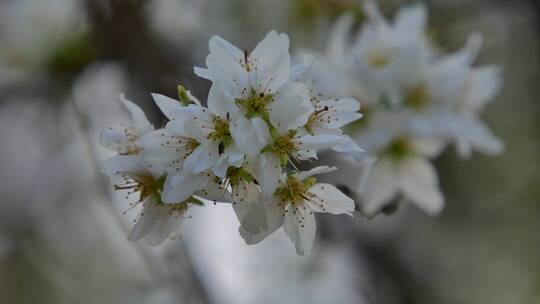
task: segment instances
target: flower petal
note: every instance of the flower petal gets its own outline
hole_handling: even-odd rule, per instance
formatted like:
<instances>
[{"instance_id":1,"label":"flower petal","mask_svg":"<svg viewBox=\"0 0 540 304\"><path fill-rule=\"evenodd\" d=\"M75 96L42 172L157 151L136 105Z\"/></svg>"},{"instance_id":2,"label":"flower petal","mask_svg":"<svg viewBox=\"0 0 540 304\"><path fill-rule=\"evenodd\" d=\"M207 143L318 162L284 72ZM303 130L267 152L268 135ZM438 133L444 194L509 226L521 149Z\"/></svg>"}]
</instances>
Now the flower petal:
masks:
<instances>
[{"instance_id":1,"label":"flower petal","mask_svg":"<svg viewBox=\"0 0 540 304\"><path fill-rule=\"evenodd\" d=\"M206 63L208 68L208 72L201 75L210 76L212 80L222 91L224 95L233 98L238 98L242 97L242 89L249 89L248 73L241 64L244 59L244 53L239 49L223 39L217 36L212 36L209 42L210 53L206 59ZM200 69L198 72L202 72Z\"/></svg>"},{"instance_id":2,"label":"flower petal","mask_svg":"<svg viewBox=\"0 0 540 304\"><path fill-rule=\"evenodd\" d=\"M278 201L273 198L270 199L265 201L264 200L263 204L266 220L267 218L268 228L260 233L256 234L252 234L246 231L244 227L240 226L239 230L240 234L245 241L249 245L258 243L273 233L281 227L282 227L284 219L284 208Z\"/></svg>"},{"instance_id":3,"label":"flower petal","mask_svg":"<svg viewBox=\"0 0 540 304\"><path fill-rule=\"evenodd\" d=\"M345 135L342 136L346 139L346 140L342 143L335 146L331 147L331 149L337 152L344 153L356 160L358 161L358 160L362 159L362 153L366 151L360 148L356 142L352 140L349 136Z\"/></svg>"},{"instance_id":4,"label":"flower petal","mask_svg":"<svg viewBox=\"0 0 540 304\"><path fill-rule=\"evenodd\" d=\"M361 206L363 212L369 215L374 215L390 201L398 193L397 174L397 170L393 161L383 159L376 162L371 169L371 171L365 181L365 186L362 198L363 198Z\"/></svg>"},{"instance_id":5,"label":"flower petal","mask_svg":"<svg viewBox=\"0 0 540 304\"><path fill-rule=\"evenodd\" d=\"M146 173L146 168L141 158L137 156L129 155L116 155L106 160L103 167L103 173L110 177L115 175L122 174L127 174L138 175Z\"/></svg>"},{"instance_id":6,"label":"flower petal","mask_svg":"<svg viewBox=\"0 0 540 304\"><path fill-rule=\"evenodd\" d=\"M124 127L116 128L111 128L103 130L100 134L100 144L106 148L113 151L124 154L130 151L134 151L138 148L136 144L131 137L122 130L120 129Z\"/></svg>"},{"instance_id":7,"label":"flower petal","mask_svg":"<svg viewBox=\"0 0 540 304\"><path fill-rule=\"evenodd\" d=\"M353 200L344 194L334 186L329 184L321 183L317 183L308 190L315 195L312 199L306 202L311 209L316 212L325 212L333 214L347 214L351 215L355 208L355 204Z\"/></svg>"},{"instance_id":8,"label":"flower petal","mask_svg":"<svg viewBox=\"0 0 540 304\"><path fill-rule=\"evenodd\" d=\"M305 85L300 83L289 83L280 88L279 94L275 95L274 100L270 106L270 121L278 130L279 134L284 134L286 131L298 128L306 124L313 110L313 108L309 99L308 91Z\"/></svg>"},{"instance_id":9,"label":"flower petal","mask_svg":"<svg viewBox=\"0 0 540 304\"><path fill-rule=\"evenodd\" d=\"M435 170L429 161L419 157L405 159L400 165L399 172L399 184L407 198L409 198L413 203L426 212L431 215L437 215L442 209L444 204L444 200L438 186L438 178Z\"/></svg>"},{"instance_id":10,"label":"flower petal","mask_svg":"<svg viewBox=\"0 0 540 304\"><path fill-rule=\"evenodd\" d=\"M212 175L204 173L194 173L184 170L181 173L176 175L168 174L165 181L162 195L162 199L164 203L173 204L183 202L196 192L206 188L212 179Z\"/></svg>"},{"instance_id":11,"label":"flower petal","mask_svg":"<svg viewBox=\"0 0 540 304\"><path fill-rule=\"evenodd\" d=\"M136 223L131 230L128 236L128 240L132 242L137 241L144 237L152 228L161 217L167 215L168 211L164 206L159 206L157 201L150 199L144 202L144 206L137 219Z\"/></svg>"},{"instance_id":12,"label":"flower petal","mask_svg":"<svg viewBox=\"0 0 540 304\"><path fill-rule=\"evenodd\" d=\"M217 164L219 157L219 143L215 142L205 142L197 146L191 154L185 159L184 163L184 167L190 170L195 173L199 173L204 171L208 169Z\"/></svg>"},{"instance_id":13,"label":"flower petal","mask_svg":"<svg viewBox=\"0 0 540 304\"><path fill-rule=\"evenodd\" d=\"M305 160L313 158L316 158L316 151L320 149L330 148L345 142L346 138L342 136L338 135L305 135L295 140L295 147L299 150L295 153L295 157L301 160Z\"/></svg>"},{"instance_id":14,"label":"flower petal","mask_svg":"<svg viewBox=\"0 0 540 304\"><path fill-rule=\"evenodd\" d=\"M351 32L352 27L354 23L355 19L352 13L345 13L337 20L331 30L329 42L327 46L326 52L330 58L338 59L339 60L343 60L346 56L349 38L348 36Z\"/></svg>"},{"instance_id":15,"label":"flower petal","mask_svg":"<svg viewBox=\"0 0 540 304\"><path fill-rule=\"evenodd\" d=\"M152 94L153 100L167 118L171 120L175 118L175 111L180 109L183 108L182 104L177 100L171 98L161 94L153 93Z\"/></svg>"},{"instance_id":16,"label":"flower petal","mask_svg":"<svg viewBox=\"0 0 540 304\"><path fill-rule=\"evenodd\" d=\"M209 110L214 114L222 118L222 119L226 119L229 108L233 105L232 100L224 95L217 85L213 84L210 89L208 96L207 103Z\"/></svg>"},{"instance_id":17,"label":"flower petal","mask_svg":"<svg viewBox=\"0 0 540 304\"><path fill-rule=\"evenodd\" d=\"M234 210L244 230L251 234L259 234L268 228L268 225L263 204L261 198L260 190L256 184L247 182L244 182L239 185L233 186L232 191L233 210Z\"/></svg>"},{"instance_id":18,"label":"flower petal","mask_svg":"<svg viewBox=\"0 0 540 304\"><path fill-rule=\"evenodd\" d=\"M119 98L125 107L127 108L131 115L134 123L134 126L139 129L144 133L148 131L152 131L154 128L150 123L146 117L143 111L134 103L125 98L125 94L121 94L120 93Z\"/></svg>"},{"instance_id":19,"label":"flower petal","mask_svg":"<svg viewBox=\"0 0 540 304\"><path fill-rule=\"evenodd\" d=\"M286 213L283 227L286 234L295 246L298 255L303 255L310 252L314 243L316 232L316 224L313 212L308 208L304 208L301 206L294 207L293 205L289 205L288 210Z\"/></svg>"},{"instance_id":20,"label":"flower petal","mask_svg":"<svg viewBox=\"0 0 540 304\"><path fill-rule=\"evenodd\" d=\"M300 180L303 180L311 176L321 174L332 172L337 170L337 168L335 167L323 166L319 166L307 171L302 171L297 174L297 178Z\"/></svg>"},{"instance_id":21,"label":"flower petal","mask_svg":"<svg viewBox=\"0 0 540 304\"><path fill-rule=\"evenodd\" d=\"M158 220L143 238L145 242L152 246L156 246L162 244L167 238L172 237L177 237L180 233L179 231L185 219L183 215L170 214L167 208L162 208L166 210L166 213L161 217Z\"/></svg>"},{"instance_id":22,"label":"flower petal","mask_svg":"<svg viewBox=\"0 0 540 304\"><path fill-rule=\"evenodd\" d=\"M210 71L207 69L206 68L194 67L194 73L198 76L205 79L212 81L213 79L213 78Z\"/></svg>"},{"instance_id":23,"label":"flower petal","mask_svg":"<svg viewBox=\"0 0 540 304\"><path fill-rule=\"evenodd\" d=\"M269 142L271 138L268 128L262 119L256 118L249 120L244 117L241 113L235 112L231 112L232 122L230 125L230 131L235 143L241 151L248 155L253 156L260 154L260 152Z\"/></svg>"},{"instance_id":24,"label":"flower petal","mask_svg":"<svg viewBox=\"0 0 540 304\"><path fill-rule=\"evenodd\" d=\"M276 92L279 87L286 83L289 79L290 67L289 38L286 34L279 34L275 31L271 31L259 42L255 48L249 55L249 60L253 61L253 70L250 74L250 82L255 88L256 92L261 93L271 93Z\"/></svg>"},{"instance_id":25,"label":"flower petal","mask_svg":"<svg viewBox=\"0 0 540 304\"><path fill-rule=\"evenodd\" d=\"M323 107L328 106L330 110L338 112L356 112L360 110L360 104L356 99L350 98L347 98L343 99L338 99L340 100L330 99L324 100L319 103L319 107L325 108Z\"/></svg>"},{"instance_id":26,"label":"flower petal","mask_svg":"<svg viewBox=\"0 0 540 304\"><path fill-rule=\"evenodd\" d=\"M263 194L263 198L267 198L272 196L279 182L281 175L281 166L278 157L271 153L263 153L259 158L256 164L255 171L253 174L260 186Z\"/></svg>"}]
</instances>

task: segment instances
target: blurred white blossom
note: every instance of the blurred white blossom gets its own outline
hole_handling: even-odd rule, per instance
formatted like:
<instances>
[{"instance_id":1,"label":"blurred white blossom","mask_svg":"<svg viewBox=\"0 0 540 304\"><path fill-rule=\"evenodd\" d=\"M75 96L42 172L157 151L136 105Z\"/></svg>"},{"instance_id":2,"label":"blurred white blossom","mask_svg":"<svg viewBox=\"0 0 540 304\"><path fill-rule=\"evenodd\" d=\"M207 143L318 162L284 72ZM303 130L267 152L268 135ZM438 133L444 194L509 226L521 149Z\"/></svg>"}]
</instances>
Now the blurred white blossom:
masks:
<instances>
[{"instance_id":1,"label":"blurred white blossom","mask_svg":"<svg viewBox=\"0 0 540 304\"><path fill-rule=\"evenodd\" d=\"M35 77L33 73L46 67L61 48L72 39L76 39L85 31L86 23L82 8L82 3L78 0L46 0L42 1L22 0L20 1L1 1L0 9L0 87L13 84L28 77Z\"/></svg>"},{"instance_id":2,"label":"blurred white blossom","mask_svg":"<svg viewBox=\"0 0 540 304\"><path fill-rule=\"evenodd\" d=\"M503 152L503 144L490 131L479 115L480 110L496 95L501 83L498 68L494 66L472 67L481 45L480 34L471 35L466 47L454 53L445 54L430 41L427 29L427 9L421 4L405 6L398 11L393 22L386 21L373 1L366 1L364 7L367 18L354 39L350 39L354 16L346 14L339 19L330 33L328 46L326 52L315 56L309 74L319 92L340 97L352 96L360 101L365 118L347 128L348 133L368 154L378 158L363 188L352 187L360 196L362 210L369 215L374 215L385 207L404 198L412 202L429 214L438 214L443 207L444 199L439 187L436 171L431 163L449 143L455 143L460 157L469 157L473 150L493 155Z\"/></svg>"}]
</instances>

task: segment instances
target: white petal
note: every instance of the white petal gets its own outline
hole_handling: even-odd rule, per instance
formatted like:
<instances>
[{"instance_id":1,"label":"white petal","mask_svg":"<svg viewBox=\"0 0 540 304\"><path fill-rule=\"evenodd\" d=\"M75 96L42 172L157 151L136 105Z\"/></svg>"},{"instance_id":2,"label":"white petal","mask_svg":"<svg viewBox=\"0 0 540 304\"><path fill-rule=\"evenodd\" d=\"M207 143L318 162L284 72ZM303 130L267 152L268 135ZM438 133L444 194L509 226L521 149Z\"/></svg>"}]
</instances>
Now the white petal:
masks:
<instances>
[{"instance_id":1,"label":"white petal","mask_svg":"<svg viewBox=\"0 0 540 304\"><path fill-rule=\"evenodd\" d=\"M249 55L249 59L254 61L254 71L250 73L250 80L251 84L256 86L254 89L258 92L269 92L274 93L281 86L289 80L290 66L289 43L289 39L287 35L283 33L279 34L275 31L270 31L265 37L255 48Z\"/></svg>"},{"instance_id":2,"label":"white petal","mask_svg":"<svg viewBox=\"0 0 540 304\"><path fill-rule=\"evenodd\" d=\"M120 153L126 153L131 150L136 150L137 148L136 144L130 140L130 138L123 131L111 128L110 129L106 129L101 132L99 140L101 145L110 150Z\"/></svg>"},{"instance_id":3,"label":"white petal","mask_svg":"<svg viewBox=\"0 0 540 304\"><path fill-rule=\"evenodd\" d=\"M165 130L161 129L160 129L145 134L138 139L137 142L138 146L143 149L155 149L159 147L160 147L164 140Z\"/></svg>"},{"instance_id":4,"label":"white petal","mask_svg":"<svg viewBox=\"0 0 540 304\"><path fill-rule=\"evenodd\" d=\"M392 160L381 159L375 163L365 181L365 190L363 193L362 198L363 198L361 207L364 212L369 215L374 215L390 201L396 195L398 190L397 177L397 170Z\"/></svg>"},{"instance_id":5,"label":"white petal","mask_svg":"<svg viewBox=\"0 0 540 304\"><path fill-rule=\"evenodd\" d=\"M395 18L395 23L394 27L399 29L400 28L405 28L412 32L423 33L426 24L427 18L427 14L426 7L422 4L412 4L414 5L409 5L399 10Z\"/></svg>"},{"instance_id":6,"label":"white petal","mask_svg":"<svg viewBox=\"0 0 540 304\"><path fill-rule=\"evenodd\" d=\"M258 243L273 233L281 227L282 227L284 219L284 207L276 200L273 198L263 202L263 205L268 225L268 228L260 233L256 234L252 234L246 231L242 225L239 229L240 234L245 241L249 245Z\"/></svg>"},{"instance_id":7,"label":"white petal","mask_svg":"<svg viewBox=\"0 0 540 304\"><path fill-rule=\"evenodd\" d=\"M153 100L160 109L165 116L171 120L175 118L175 111L180 109L183 108L182 104L177 100L171 98L161 94L152 93Z\"/></svg>"},{"instance_id":8,"label":"white petal","mask_svg":"<svg viewBox=\"0 0 540 304\"><path fill-rule=\"evenodd\" d=\"M163 216L157 221L149 232L143 238L145 242L152 246L156 246L162 244L167 238L171 237L175 237L179 235L179 231L184 221L184 216L180 215L170 214L167 209L167 213Z\"/></svg>"},{"instance_id":9,"label":"white petal","mask_svg":"<svg viewBox=\"0 0 540 304\"><path fill-rule=\"evenodd\" d=\"M195 173L199 173L204 171L208 169L218 163L219 157L219 144L216 142L205 142L197 146L193 152L185 159L184 163L184 167L190 170Z\"/></svg>"},{"instance_id":10,"label":"white petal","mask_svg":"<svg viewBox=\"0 0 540 304\"><path fill-rule=\"evenodd\" d=\"M222 202L227 203L231 202L231 199L229 191L217 180L214 178L212 178L205 187L196 193L196 195L208 200L215 202Z\"/></svg>"},{"instance_id":11,"label":"white petal","mask_svg":"<svg viewBox=\"0 0 540 304\"><path fill-rule=\"evenodd\" d=\"M438 187L438 179L435 170L429 161L426 160L419 157L405 159L400 165L399 172L399 183L405 195L409 199L420 208L431 215L436 215L442 210L444 203L443 197Z\"/></svg>"},{"instance_id":12,"label":"white petal","mask_svg":"<svg viewBox=\"0 0 540 304\"><path fill-rule=\"evenodd\" d=\"M124 94L119 94L119 98L126 108L127 108L131 115L134 123L134 126L139 129L144 133L148 131L150 131L154 129L146 117L143 111L135 104L127 99L126 99Z\"/></svg>"},{"instance_id":13,"label":"white petal","mask_svg":"<svg viewBox=\"0 0 540 304\"><path fill-rule=\"evenodd\" d=\"M470 89L466 92L468 93L464 101L470 110L475 112L483 108L487 102L488 102L499 92L502 82L499 68L494 66L484 66L486 67L475 68L470 71L468 82Z\"/></svg>"},{"instance_id":14,"label":"white petal","mask_svg":"<svg viewBox=\"0 0 540 304\"><path fill-rule=\"evenodd\" d=\"M161 217L167 215L168 211L164 206L159 206L155 200L150 199L146 201L145 200L143 209L140 213L136 223L131 230L128 236L128 240L132 242L139 240L145 236L152 228Z\"/></svg>"},{"instance_id":15,"label":"white petal","mask_svg":"<svg viewBox=\"0 0 540 304\"><path fill-rule=\"evenodd\" d=\"M258 234L269 228L268 227L264 207L262 202L260 190L254 183L242 182L239 186L233 187L232 192L233 209L235 212L244 230L251 234Z\"/></svg>"},{"instance_id":16,"label":"white petal","mask_svg":"<svg viewBox=\"0 0 540 304\"><path fill-rule=\"evenodd\" d=\"M331 30L329 37L330 37L326 52L329 57L343 60L346 56L346 51L348 48L349 35L351 31L354 21L354 17L352 13L344 13L335 23Z\"/></svg>"},{"instance_id":17,"label":"white petal","mask_svg":"<svg viewBox=\"0 0 540 304\"><path fill-rule=\"evenodd\" d=\"M240 64L244 59L244 53L228 42L218 36L214 36L209 40L210 55L207 57L206 62L208 69L208 73L211 77L213 82L220 87L220 88L225 95L232 98L237 98L242 97L241 89L249 89L248 73Z\"/></svg>"},{"instance_id":18,"label":"white petal","mask_svg":"<svg viewBox=\"0 0 540 304\"><path fill-rule=\"evenodd\" d=\"M233 143L226 149L225 153L228 157L228 162L232 165L236 167L240 167L242 164L244 160L245 154L239 149L237 145Z\"/></svg>"},{"instance_id":19,"label":"white petal","mask_svg":"<svg viewBox=\"0 0 540 304\"><path fill-rule=\"evenodd\" d=\"M312 65L315 57L311 54L304 54L301 63L295 64L295 65L291 67L291 71L290 76L291 81L297 81L301 82L303 81L299 81L304 78Z\"/></svg>"},{"instance_id":20,"label":"white petal","mask_svg":"<svg viewBox=\"0 0 540 304\"><path fill-rule=\"evenodd\" d=\"M358 161L358 160L362 159L362 155L365 151L358 146L357 143L352 140L349 136L345 135L343 135L346 139L344 142L335 146L331 147L331 149L337 152L344 153L356 160Z\"/></svg>"},{"instance_id":21,"label":"white petal","mask_svg":"<svg viewBox=\"0 0 540 304\"><path fill-rule=\"evenodd\" d=\"M171 119L165 127L171 135L184 136L194 138L204 137L203 135L208 133L210 130L200 130L201 125L210 125L209 120L211 120L211 116L205 108L195 105L188 105L190 106L177 108L170 111Z\"/></svg>"},{"instance_id":22,"label":"white petal","mask_svg":"<svg viewBox=\"0 0 540 304\"><path fill-rule=\"evenodd\" d=\"M337 168L335 167L323 166L319 166L312 169L308 171L303 171L298 173L297 176L299 180L303 180L311 176L321 174L332 172L337 170Z\"/></svg>"},{"instance_id":23,"label":"white petal","mask_svg":"<svg viewBox=\"0 0 540 304\"><path fill-rule=\"evenodd\" d=\"M140 175L146 173L146 168L141 158L137 156L127 155L116 155L106 160L103 167L103 171L106 175L110 177L115 175L122 174Z\"/></svg>"},{"instance_id":24,"label":"white petal","mask_svg":"<svg viewBox=\"0 0 540 304\"><path fill-rule=\"evenodd\" d=\"M224 95L217 85L213 84L210 89L208 96L207 103L209 110L214 114L222 118L222 119L226 119L229 108L233 105L232 100Z\"/></svg>"},{"instance_id":25,"label":"white petal","mask_svg":"<svg viewBox=\"0 0 540 304\"><path fill-rule=\"evenodd\" d=\"M455 115L447 117L447 118L445 131L447 131L451 139L455 141L458 154L461 158L469 158L474 150L490 155L496 155L502 153L504 150L504 144L501 140L494 136L487 125L478 118L473 115Z\"/></svg>"},{"instance_id":26,"label":"white petal","mask_svg":"<svg viewBox=\"0 0 540 304\"><path fill-rule=\"evenodd\" d=\"M173 204L185 201L187 199L196 192L200 190L205 189L212 179L211 174L201 173L196 174L186 171L188 170L183 170L180 174L174 175L169 174L166 179L162 195L163 202Z\"/></svg>"},{"instance_id":27,"label":"white petal","mask_svg":"<svg viewBox=\"0 0 540 304\"><path fill-rule=\"evenodd\" d=\"M243 58L244 54L241 50L222 38L214 34L209 41L209 45L210 53L215 54L222 56L227 59Z\"/></svg>"},{"instance_id":28,"label":"white petal","mask_svg":"<svg viewBox=\"0 0 540 304\"><path fill-rule=\"evenodd\" d=\"M367 157L362 159L358 161L358 165L359 166L355 167L358 173L357 174L358 178L357 179L356 187L354 187L359 194L363 194L365 191L367 180L372 169L377 160L375 157L371 157Z\"/></svg>"},{"instance_id":29,"label":"white petal","mask_svg":"<svg viewBox=\"0 0 540 304\"><path fill-rule=\"evenodd\" d=\"M298 128L306 124L313 110L312 104L310 102L307 88L304 84L298 83L289 83L280 88L279 94L275 95L274 100L270 106L270 121L278 130L279 134L284 134L286 131Z\"/></svg>"},{"instance_id":30,"label":"white petal","mask_svg":"<svg viewBox=\"0 0 540 304\"><path fill-rule=\"evenodd\" d=\"M213 79L211 74L209 70L204 68L196 67L194 67L194 73L198 76L205 79L210 80L212 81Z\"/></svg>"},{"instance_id":31,"label":"white petal","mask_svg":"<svg viewBox=\"0 0 540 304\"><path fill-rule=\"evenodd\" d=\"M271 153L265 153L260 156L258 163L256 165L256 171L254 175L258 182L261 188L263 194L263 198L267 198L272 196L279 182L281 175L281 166L278 157Z\"/></svg>"},{"instance_id":32,"label":"white petal","mask_svg":"<svg viewBox=\"0 0 540 304\"><path fill-rule=\"evenodd\" d=\"M252 156L260 154L260 152L268 143L271 137L268 128L262 119L256 118L249 120L244 117L241 113L236 112L232 112L231 115L232 118L230 128L231 135L239 149L246 154Z\"/></svg>"},{"instance_id":33,"label":"white petal","mask_svg":"<svg viewBox=\"0 0 540 304\"><path fill-rule=\"evenodd\" d=\"M320 107L323 107L328 106L331 110L339 112L356 112L360 110L360 104L356 99L350 98L347 98L343 99L338 99L340 100L330 99L324 100L319 103Z\"/></svg>"},{"instance_id":34,"label":"white petal","mask_svg":"<svg viewBox=\"0 0 540 304\"><path fill-rule=\"evenodd\" d=\"M330 111L322 115L322 121L320 121L321 125L327 128L337 129L342 127L361 118L362 118L362 114L357 112L334 112Z\"/></svg>"},{"instance_id":35,"label":"white petal","mask_svg":"<svg viewBox=\"0 0 540 304\"><path fill-rule=\"evenodd\" d=\"M206 141L209 135L212 131L213 124L209 121L198 118L193 118L195 119L190 119L185 122L181 128L175 129L175 131L182 131L182 128L185 136L191 138L196 139L199 141ZM173 128L168 128L171 130ZM173 126L175 125L170 125Z\"/></svg>"},{"instance_id":36,"label":"white petal","mask_svg":"<svg viewBox=\"0 0 540 304\"><path fill-rule=\"evenodd\" d=\"M433 138L415 138L411 140L411 144L414 148L418 152L422 155L431 158L435 158L440 154L447 144L445 140Z\"/></svg>"},{"instance_id":37,"label":"white petal","mask_svg":"<svg viewBox=\"0 0 540 304\"><path fill-rule=\"evenodd\" d=\"M245 154L239 150L237 146L233 143L227 148L219 160L216 166L213 167L212 170L215 175L221 178L224 178L227 170L229 166L233 166L237 168L241 167L244 162Z\"/></svg>"},{"instance_id":38,"label":"white petal","mask_svg":"<svg viewBox=\"0 0 540 304\"><path fill-rule=\"evenodd\" d=\"M313 211L320 212L325 212L333 214L347 214L352 215L353 210L354 212L355 205L354 201L332 185L323 183L318 183L309 189L309 191L317 196L312 199L310 199L307 203Z\"/></svg>"},{"instance_id":39,"label":"white petal","mask_svg":"<svg viewBox=\"0 0 540 304\"><path fill-rule=\"evenodd\" d=\"M268 126L264 120L260 118L256 117L251 120L252 125L255 130L260 143L264 144L265 146L270 143L272 139Z\"/></svg>"},{"instance_id":40,"label":"white petal","mask_svg":"<svg viewBox=\"0 0 540 304\"><path fill-rule=\"evenodd\" d=\"M303 255L310 252L314 243L316 232L316 224L313 212L308 208L303 208L301 205L295 208L291 205L289 205L288 211L285 216L283 227L285 232L293 244L295 244L296 251L298 255Z\"/></svg>"},{"instance_id":41,"label":"white petal","mask_svg":"<svg viewBox=\"0 0 540 304\"><path fill-rule=\"evenodd\" d=\"M380 12L377 6L375 1L371 0L368 0L364 2L363 8L370 22L379 23L386 23L386 21Z\"/></svg>"},{"instance_id":42,"label":"white petal","mask_svg":"<svg viewBox=\"0 0 540 304\"><path fill-rule=\"evenodd\" d=\"M347 140L343 136L333 135L305 135L295 140L295 146L298 150L306 152L311 152L315 152L316 150L328 148L345 142Z\"/></svg>"},{"instance_id":43,"label":"white petal","mask_svg":"<svg viewBox=\"0 0 540 304\"><path fill-rule=\"evenodd\" d=\"M344 142L347 140L343 136L333 135L306 135L301 137L296 140L297 147L300 149L320 149L327 148Z\"/></svg>"}]
</instances>

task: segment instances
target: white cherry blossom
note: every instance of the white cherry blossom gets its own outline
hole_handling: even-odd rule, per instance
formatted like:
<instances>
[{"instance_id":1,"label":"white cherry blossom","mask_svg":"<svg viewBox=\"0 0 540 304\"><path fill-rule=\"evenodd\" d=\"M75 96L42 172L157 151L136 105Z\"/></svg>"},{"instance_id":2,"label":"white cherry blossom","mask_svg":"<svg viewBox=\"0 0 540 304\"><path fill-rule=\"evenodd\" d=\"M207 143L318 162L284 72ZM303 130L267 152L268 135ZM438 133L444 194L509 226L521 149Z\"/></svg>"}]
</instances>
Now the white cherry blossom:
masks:
<instances>
[{"instance_id":1,"label":"white cherry blossom","mask_svg":"<svg viewBox=\"0 0 540 304\"><path fill-rule=\"evenodd\" d=\"M298 254L303 255L311 251L315 239L316 225L314 213L347 214L351 215L354 210L354 202L331 184L317 183L313 175L332 171L337 168L323 166L307 171L300 172L290 175L283 174L280 179L279 186L272 197L264 201L264 207L268 222L268 229L258 234L252 234L240 227L240 233L248 244L258 243L281 227L294 245Z\"/></svg>"},{"instance_id":2,"label":"white cherry blossom","mask_svg":"<svg viewBox=\"0 0 540 304\"><path fill-rule=\"evenodd\" d=\"M121 94L120 99L131 113L134 127L129 127L124 125L123 129L108 129L101 133L101 141L104 146L119 153L105 161L103 173L107 175L114 184L114 190L127 191L126 198L129 199L136 195L135 201L132 200L130 209L143 206L136 219L134 226L128 236L128 240L133 241L143 239L151 245L157 245L161 243L168 237L173 237L177 236L186 211L189 206L200 202L191 196L181 201L166 205L161 198L165 168L145 159L143 149L140 144L141 136L152 133L153 127L140 108L133 103L127 100Z\"/></svg>"},{"instance_id":3,"label":"white cherry blossom","mask_svg":"<svg viewBox=\"0 0 540 304\"><path fill-rule=\"evenodd\" d=\"M434 155L440 151L440 146L438 142L431 142L427 140L414 140L404 136L395 138L380 154L378 159L371 168L371 172L367 177L362 197L362 209L365 214L372 216L389 204L402 197L409 201L430 215L437 215L442 209L444 205L444 198L439 188L437 174L430 160Z\"/></svg>"},{"instance_id":4,"label":"white cherry blossom","mask_svg":"<svg viewBox=\"0 0 540 304\"><path fill-rule=\"evenodd\" d=\"M209 41L210 53L206 59L207 69L195 68L196 74L212 81L208 102L209 108L218 108L224 111L229 110L235 123L231 127L231 134L240 149L247 154L256 155L269 143L261 130L264 124L272 125L278 129L285 128L291 124L305 124L311 111L308 94L305 85L291 81L290 77L291 69L289 49L289 37L271 30L252 52L242 51L228 42L214 35ZM285 116L288 112L290 117Z\"/></svg>"}]
</instances>

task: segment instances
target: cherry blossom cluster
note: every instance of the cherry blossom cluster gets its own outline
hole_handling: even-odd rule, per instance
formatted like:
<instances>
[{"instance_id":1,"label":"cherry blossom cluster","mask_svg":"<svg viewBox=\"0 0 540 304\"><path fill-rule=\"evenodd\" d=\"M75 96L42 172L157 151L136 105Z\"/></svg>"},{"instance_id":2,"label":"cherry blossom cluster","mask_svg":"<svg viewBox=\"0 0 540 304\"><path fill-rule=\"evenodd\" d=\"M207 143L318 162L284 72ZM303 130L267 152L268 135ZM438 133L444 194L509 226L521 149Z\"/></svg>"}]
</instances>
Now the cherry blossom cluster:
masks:
<instances>
[{"instance_id":1,"label":"cherry blossom cluster","mask_svg":"<svg viewBox=\"0 0 540 304\"><path fill-rule=\"evenodd\" d=\"M314 241L316 227L314 213L353 214L355 203L331 184L318 183L314 175L334 171L335 167L319 166L303 172L298 167L306 167L306 161L316 159L318 150L329 149L355 156L362 151L340 128L361 118L359 101L349 98L337 99L324 97L303 81L310 64L308 59L297 65L291 65L288 35L270 31L251 52L243 51L216 35L209 40L210 53L206 59L206 68L195 68L195 74L212 82L205 105L180 85L178 100L158 94L152 94L153 100L167 119L162 129L155 129L141 109L121 95L120 98L132 115L132 122L107 129L101 133L101 145L119 153L104 162L104 173L110 177L116 190L126 191L132 207L140 210L128 238L132 241L143 239L150 244L157 245L169 237L176 237L190 207L215 202L231 203L240 223L239 232L248 244L258 243L281 227L295 246L297 253L301 255L310 251Z\"/></svg>"},{"instance_id":2,"label":"cherry blossom cluster","mask_svg":"<svg viewBox=\"0 0 540 304\"><path fill-rule=\"evenodd\" d=\"M502 152L504 144L494 136L478 114L498 92L501 82L498 68L494 66L472 66L480 50L482 40L479 34L471 34L465 47L453 53L446 53L434 42L434 38L428 29L426 8L420 4L410 5L400 9L392 22L384 18L373 1L366 1L364 7L366 19L357 32L353 33L354 19L352 15L344 15L336 23L330 34L330 39L326 52L315 57L308 77L317 80L319 92L336 96L352 96L360 101L365 118L347 128L348 134L376 160L361 193L361 210L368 215L373 215L404 200L410 201L429 214L438 214L444 206L444 199L439 187L436 171L431 162L448 144L454 144L460 158L469 158L473 150L492 155Z\"/></svg>"}]
</instances>

